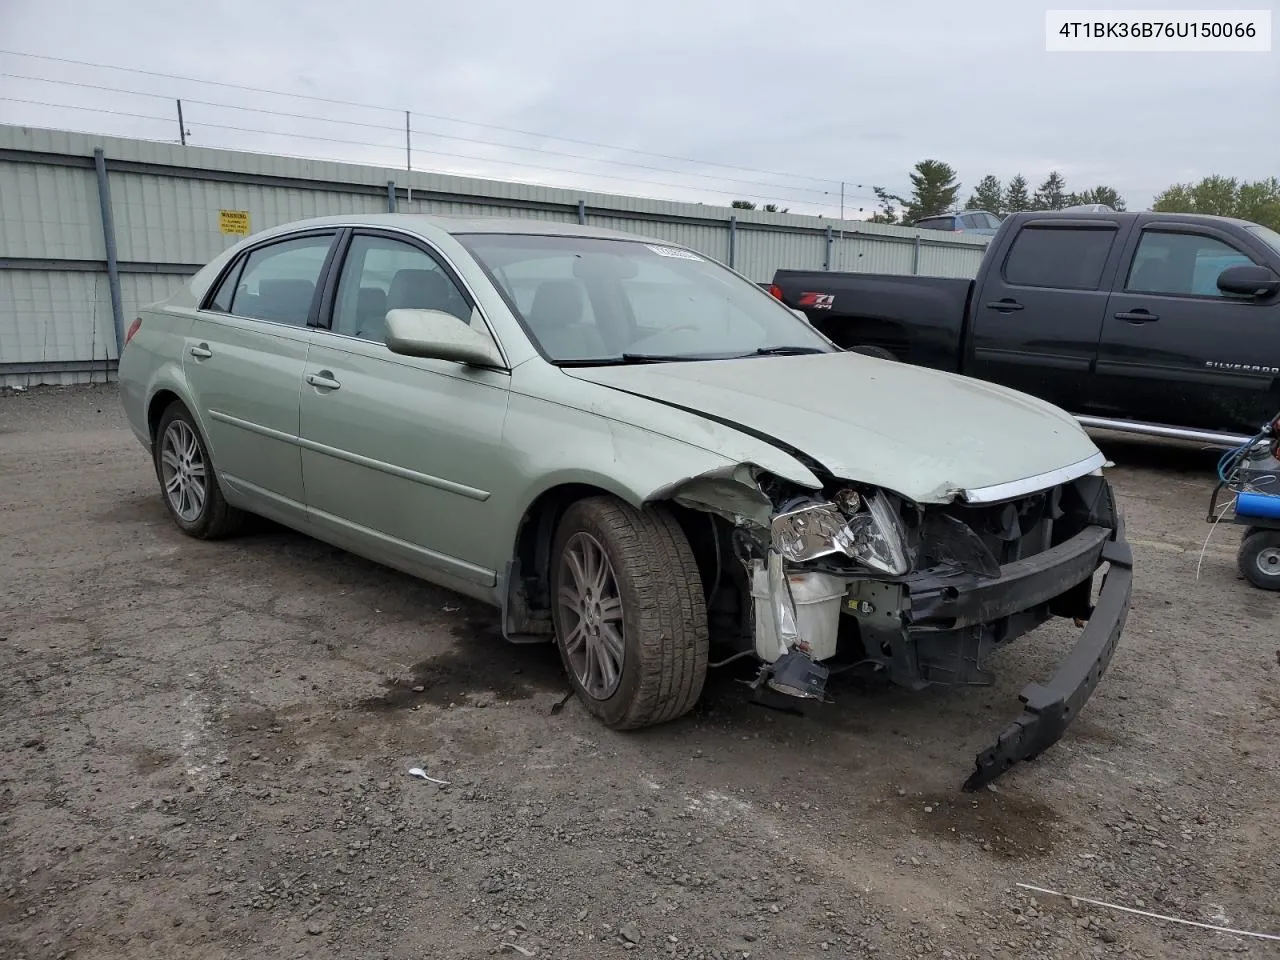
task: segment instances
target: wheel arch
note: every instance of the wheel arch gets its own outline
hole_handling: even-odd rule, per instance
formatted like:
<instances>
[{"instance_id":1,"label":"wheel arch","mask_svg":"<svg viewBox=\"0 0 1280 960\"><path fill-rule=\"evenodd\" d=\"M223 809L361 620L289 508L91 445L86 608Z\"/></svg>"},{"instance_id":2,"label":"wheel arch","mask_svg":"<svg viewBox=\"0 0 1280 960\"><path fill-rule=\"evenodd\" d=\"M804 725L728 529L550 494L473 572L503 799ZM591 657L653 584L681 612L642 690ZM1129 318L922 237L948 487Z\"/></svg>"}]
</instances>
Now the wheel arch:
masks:
<instances>
[{"instance_id":1,"label":"wheel arch","mask_svg":"<svg viewBox=\"0 0 1280 960\"><path fill-rule=\"evenodd\" d=\"M149 386L144 412L149 441L154 450L159 422L165 410L174 402L180 402L187 410L195 421L205 443L213 454L211 441L201 412L191 398L190 390L181 372L170 367L161 370Z\"/></svg>"},{"instance_id":2,"label":"wheel arch","mask_svg":"<svg viewBox=\"0 0 1280 960\"><path fill-rule=\"evenodd\" d=\"M700 511L678 504L673 497L679 485L666 485L643 491L621 484L614 477L591 473L556 478L544 484L531 496L516 525L508 562L499 583L504 634L512 641L550 640L551 626L544 616L549 608L548 590L552 547L556 530L566 511L575 503L594 496L614 497L637 509L659 504L674 515L688 535ZM702 568L704 551L695 548L695 556Z\"/></svg>"}]
</instances>

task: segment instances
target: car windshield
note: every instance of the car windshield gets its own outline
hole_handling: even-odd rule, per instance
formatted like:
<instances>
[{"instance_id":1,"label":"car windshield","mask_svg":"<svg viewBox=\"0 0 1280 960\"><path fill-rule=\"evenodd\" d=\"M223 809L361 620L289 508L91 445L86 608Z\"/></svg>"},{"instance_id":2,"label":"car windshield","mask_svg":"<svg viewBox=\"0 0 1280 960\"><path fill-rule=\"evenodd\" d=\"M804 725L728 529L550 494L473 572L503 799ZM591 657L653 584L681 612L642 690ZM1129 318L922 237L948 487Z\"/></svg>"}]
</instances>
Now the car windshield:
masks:
<instances>
[{"instance_id":1,"label":"car windshield","mask_svg":"<svg viewBox=\"0 0 1280 960\"><path fill-rule=\"evenodd\" d=\"M1280 253L1280 234L1266 226L1256 225L1251 225L1246 228L1260 238L1278 253Z\"/></svg>"},{"instance_id":2,"label":"car windshield","mask_svg":"<svg viewBox=\"0 0 1280 960\"><path fill-rule=\"evenodd\" d=\"M555 363L576 364L705 360L784 353L829 352L835 350L811 326L759 287L722 266L688 250L640 241L515 234L468 234L457 237L487 272L545 356Z\"/></svg>"}]
</instances>

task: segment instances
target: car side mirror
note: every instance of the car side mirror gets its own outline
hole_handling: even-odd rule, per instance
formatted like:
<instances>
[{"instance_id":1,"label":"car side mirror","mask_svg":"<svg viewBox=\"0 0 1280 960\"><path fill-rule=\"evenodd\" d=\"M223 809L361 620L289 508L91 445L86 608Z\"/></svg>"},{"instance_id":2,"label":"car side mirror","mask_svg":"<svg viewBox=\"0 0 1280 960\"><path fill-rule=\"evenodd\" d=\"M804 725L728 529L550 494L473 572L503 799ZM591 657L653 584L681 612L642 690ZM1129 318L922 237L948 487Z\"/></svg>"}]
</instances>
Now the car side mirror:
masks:
<instances>
[{"instance_id":1,"label":"car side mirror","mask_svg":"<svg viewBox=\"0 0 1280 960\"><path fill-rule=\"evenodd\" d=\"M387 346L393 353L408 356L452 361L469 365L493 367L502 366L503 361L494 343L467 323L446 312L429 309L393 309L386 314L384 339Z\"/></svg>"},{"instance_id":2,"label":"car side mirror","mask_svg":"<svg viewBox=\"0 0 1280 960\"><path fill-rule=\"evenodd\" d=\"M1254 264L1242 264L1225 269L1217 278L1217 288L1225 293L1260 299L1264 299L1280 293L1280 277L1268 267Z\"/></svg>"}]
</instances>

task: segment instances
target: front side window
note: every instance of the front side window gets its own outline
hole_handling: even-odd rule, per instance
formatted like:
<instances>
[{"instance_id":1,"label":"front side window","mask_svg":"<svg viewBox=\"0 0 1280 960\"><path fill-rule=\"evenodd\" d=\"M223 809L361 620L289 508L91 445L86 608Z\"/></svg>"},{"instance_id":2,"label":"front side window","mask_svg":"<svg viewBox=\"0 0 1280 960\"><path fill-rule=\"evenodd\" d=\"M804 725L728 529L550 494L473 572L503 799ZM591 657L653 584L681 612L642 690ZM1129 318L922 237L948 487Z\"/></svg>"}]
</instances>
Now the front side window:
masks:
<instances>
[{"instance_id":1,"label":"front side window","mask_svg":"<svg viewBox=\"0 0 1280 960\"><path fill-rule=\"evenodd\" d=\"M554 362L595 360L625 362L629 359L718 359L774 352L830 352L831 347L804 321L749 281L691 251L638 241L532 235L474 234L457 237L492 278L545 356Z\"/></svg>"},{"instance_id":2,"label":"front side window","mask_svg":"<svg viewBox=\"0 0 1280 960\"><path fill-rule=\"evenodd\" d=\"M233 267L211 304L214 309L224 309L233 315L297 326L306 325L322 270L334 236L329 234L287 240L254 249L243 260L243 264ZM226 286L235 285L228 300Z\"/></svg>"},{"instance_id":3,"label":"front side window","mask_svg":"<svg viewBox=\"0 0 1280 960\"><path fill-rule=\"evenodd\" d=\"M470 322L471 308L466 297L434 258L418 247L407 242L380 236L356 235L352 239L344 260L338 285L332 327L333 332L378 342L385 341L385 316L392 309L433 309L452 314L465 322Z\"/></svg>"},{"instance_id":4,"label":"front side window","mask_svg":"<svg viewBox=\"0 0 1280 960\"><path fill-rule=\"evenodd\" d=\"M1226 297L1217 287L1218 276L1228 268L1253 262L1250 257L1221 240L1202 234L1150 230L1143 232L1124 288L1129 292L1192 296Z\"/></svg>"},{"instance_id":5,"label":"front side window","mask_svg":"<svg viewBox=\"0 0 1280 960\"><path fill-rule=\"evenodd\" d=\"M1115 228L1042 227L1028 226L1017 234L1004 265L1004 280L1011 285L1060 289L1095 290L1099 287L1103 270L1116 234Z\"/></svg>"}]
</instances>

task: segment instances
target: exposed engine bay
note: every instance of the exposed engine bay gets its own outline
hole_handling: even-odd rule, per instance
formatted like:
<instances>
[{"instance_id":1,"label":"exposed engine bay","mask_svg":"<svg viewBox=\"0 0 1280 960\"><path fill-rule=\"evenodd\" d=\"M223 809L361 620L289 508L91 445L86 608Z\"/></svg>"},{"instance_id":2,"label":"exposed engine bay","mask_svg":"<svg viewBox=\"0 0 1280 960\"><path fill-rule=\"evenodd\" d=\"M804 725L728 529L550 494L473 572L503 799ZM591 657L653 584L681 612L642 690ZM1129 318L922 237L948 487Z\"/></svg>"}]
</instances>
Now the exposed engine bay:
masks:
<instances>
[{"instance_id":1,"label":"exposed engine bay","mask_svg":"<svg viewBox=\"0 0 1280 960\"><path fill-rule=\"evenodd\" d=\"M1123 530L1110 486L1097 469L1039 490L991 502L967 502L962 494L949 504L916 504L891 492L832 479L819 491L807 490L743 466L725 476L698 478L673 493L675 503L712 515L710 544L690 530L705 567L716 571L706 588L712 638L760 661L753 688L758 698L822 701L832 672L856 669L880 675L895 684L917 690L935 684L988 685L994 678L985 663L992 652L1057 615L1082 626L1094 615L1094 575L1106 561L1127 561L1127 549L1107 551ZM989 770L968 785L989 781Z\"/></svg>"}]
</instances>

